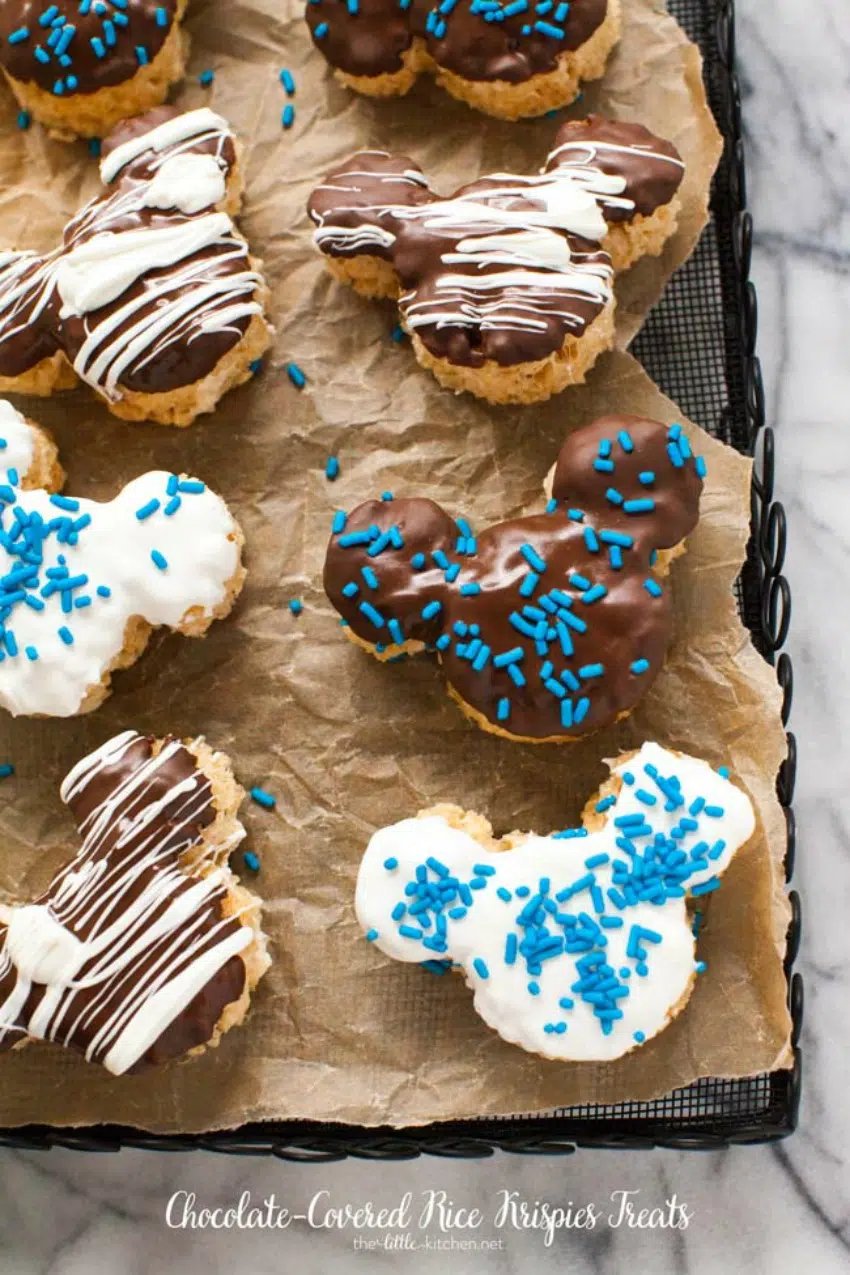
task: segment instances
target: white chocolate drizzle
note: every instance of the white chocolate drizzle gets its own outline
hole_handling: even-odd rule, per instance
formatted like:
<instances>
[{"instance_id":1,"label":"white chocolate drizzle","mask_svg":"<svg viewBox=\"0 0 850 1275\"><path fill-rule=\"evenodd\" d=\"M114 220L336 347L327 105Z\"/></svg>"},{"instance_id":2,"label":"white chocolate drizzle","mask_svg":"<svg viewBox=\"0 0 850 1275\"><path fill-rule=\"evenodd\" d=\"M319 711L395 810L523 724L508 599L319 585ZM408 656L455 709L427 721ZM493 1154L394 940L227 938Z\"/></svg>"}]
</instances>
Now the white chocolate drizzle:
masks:
<instances>
[{"instance_id":1,"label":"white chocolate drizzle","mask_svg":"<svg viewBox=\"0 0 850 1275\"><path fill-rule=\"evenodd\" d=\"M0 1045L26 1036L84 1048L85 1055L119 1076L134 1067L226 963L255 940L252 926L222 912L229 881L219 865L245 834L238 822L227 839L202 846L200 832L212 809L211 784L200 768L168 786L168 770L184 747L175 740L165 741L157 753L137 733L127 730L75 765L62 785L62 798L69 803L86 796L89 784L104 790L81 825L82 847L38 902L0 911L0 920L6 927L0 955ZM190 851L198 854L190 876L180 858ZM116 767L115 777L103 772Z\"/></svg>"}]
</instances>

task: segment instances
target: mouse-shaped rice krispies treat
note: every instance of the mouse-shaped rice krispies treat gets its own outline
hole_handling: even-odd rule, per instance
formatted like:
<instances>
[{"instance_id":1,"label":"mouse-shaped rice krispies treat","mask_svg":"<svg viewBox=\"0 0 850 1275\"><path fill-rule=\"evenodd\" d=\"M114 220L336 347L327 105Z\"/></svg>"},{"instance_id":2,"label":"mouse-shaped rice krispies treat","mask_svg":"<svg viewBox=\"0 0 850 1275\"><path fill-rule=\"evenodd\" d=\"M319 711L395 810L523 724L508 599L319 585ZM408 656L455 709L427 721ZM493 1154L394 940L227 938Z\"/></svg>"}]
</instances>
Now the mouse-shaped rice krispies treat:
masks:
<instances>
[{"instance_id":1,"label":"mouse-shaped rice krispies treat","mask_svg":"<svg viewBox=\"0 0 850 1275\"><path fill-rule=\"evenodd\" d=\"M315 45L333 67L341 83L367 96L384 97L406 94L420 74L429 72L450 95L489 115L511 120L540 115L567 105L578 95L582 81L599 79L620 33L620 0L441 0L331 0L309 0L305 13Z\"/></svg>"},{"instance_id":2,"label":"mouse-shaped rice krispies treat","mask_svg":"<svg viewBox=\"0 0 850 1275\"><path fill-rule=\"evenodd\" d=\"M134 1074L217 1045L223 1033L243 1022L254 990L270 963L260 923L261 900L241 885L226 864L229 855L246 834L236 815L245 794L234 779L228 757L211 749L203 740L152 739L127 730L78 763L65 778L60 791L84 838L81 849L34 902L0 907L0 1050L19 1047L31 1040L45 1040L69 1047L117 1075Z\"/></svg>"},{"instance_id":3,"label":"mouse-shaped rice krispies treat","mask_svg":"<svg viewBox=\"0 0 850 1275\"><path fill-rule=\"evenodd\" d=\"M642 256L658 253L675 228L684 166L674 146L637 125L593 117L561 126L544 170L533 177L499 173L484 177L445 199L436 195L413 160L372 150L355 155L314 190L307 207L316 227L314 238L331 273L366 297L397 297L402 324L412 338L416 358L450 389L468 391L493 403L535 403L584 380L587 370L614 339L614 274Z\"/></svg>"},{"instance_id":4,"label":"mouse-shaped rice krispies treat","mask_svg":"<svg viewBox=\"0 0 850 1275\"><path fill-rule=\"evenodd\" d=\"M345 622L345 635L384 661L427 649L436 651L452 696L471 720L489 732L526 742L570 742L628 715L651 686L665 660L671 625L670 586L663 579L697 521L705 466L693 453L683 429L632 416L610 416L575 431L565 442L553 472L549 502L544 513L512 519L475 534L466 519L452 517L433 501L417 498L371 501L335 518L323 575L327 595Z\"/></svg>"},{"instance_id":5,"label":"mouse-shaped rice krispies treat","mask_svg":"<svg viewBox=\"0 0 850 1275\"><path fill-rule=\"evenodd\" d=\"M661 1033L685 1006L702 971L688 902L712 894L733 857L755 831L754 808L745 793L705 762L646 742L638 752L621 756L611 765L612 776L585 809L583 826L553 834L513 833L496 841L485 817L442 805L375 833L361 863L356 890L356 915L368 939L393 959L424 964L435 973L459 965L474 995L474 1010L506 1040L545 1057L566 1061L609 1061L620 1057Z\"/></svg>"},{"instance_id":6,"label":"mouse-shaped rice krispies treat","mask_svg":"<svg viewBox=\"0 0 850 1275\"><path fill-rule=\"evenodd\" d=\"M143 652L154 626L167 626L188 636L200 637L231 610L247 574L241 564L242 532L223 500L196 479L154 470L128 483L114 499L105 503L55 494L64 480L52 442L41 430L0 399L0 706L14 715L69 716L94 710L109 694L112 671L132 665Z\"/></svg>"},{"instance_id":7,"label":"mouse-shaped rice krispies treat","mask_svg":"<svg viewBox=\"0 0 850 1275\"><path fill-rule=\"evenodd\" d=\"M225 391L251 378L255 363L270 344L270 328L263 315L268 292L247 244L231 220L241 201L241 183L235 139L225 120L206 108L182 114L165 106L120 125L105 142L100 168L107 191L89 202L66 226L61 247L45 255L25 251L0 253L0 391L47 395L83 379L96 391L114 416L186 427L201 413L212 411Z\"/></svg>"},{"instance_id":8,"label":"mouse-shaped rice krispies treat","mask_svg":"<svg viewBox=\"0 0 850 1275\"><path fill-rule=\"evenodd\" d=\"M163 103L170 85L184 74L187 37L180 27L188 0L70 0L0 0L0 65L21 107L62 139L104 136L120 121Z\"/></svg>"}]
</instances>

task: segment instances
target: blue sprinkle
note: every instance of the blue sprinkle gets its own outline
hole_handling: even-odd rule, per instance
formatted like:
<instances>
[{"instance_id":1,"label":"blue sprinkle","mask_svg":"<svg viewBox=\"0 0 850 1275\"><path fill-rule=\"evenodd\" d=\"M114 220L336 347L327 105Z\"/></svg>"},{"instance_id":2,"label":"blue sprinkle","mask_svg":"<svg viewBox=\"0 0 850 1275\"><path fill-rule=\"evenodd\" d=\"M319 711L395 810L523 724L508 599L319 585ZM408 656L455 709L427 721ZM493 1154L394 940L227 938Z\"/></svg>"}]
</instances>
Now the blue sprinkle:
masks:
<instances>
[{"instance_id":1,"label":"blue sprinkle","mask_svg":"<svg viewBox=\"0 0 850 1275\"><path fill-rule=\"evenodd\" d=\"M460 589L461 596L475 596L481 593L481 585L475 582L469 582L462 585Z\"/></svg>"},{"instance_id":2,"label":"blue sprinkle","mask_svg":"<svg viewBox=\"0 0 850 1275\"><path fill-rule=\"evenodd\" d=\"M4 779L10 777L15 773L13 764L5 763L0 766L0 779Z\"/></svg>"},{"instance_id":3,"label":"blue sprinkle","mask_svg":"<svg viewBox=\"0 0 850 1275\"><path fill-rule=\"evenodd\" d=\"M347 520L346 514L342 511L336 511L332 523L332 533L338 535L344 530Z\"/></svg>"},{"instance_id":4,"label":"blue sprinkle","mask_svg":"<svg viewBox=\"0 0 850 1275\"><path fill-rule=\"evenodd\" d=\"M485 979L489 978L489 971L485 962L482 958L478 957L473 961L473 967L480 978Z\"/></svg>"},{"instance_id":5,"label":"blue sprinkle","mask_svg":"<svg viewBox=\"0 0 850 1275\"><path fill-rule=\"evenodd\" d=\"M333 481L338 477L340 470L339 459L335 456L330 456L326 462L325 471L325 476L329 481Z\"/></svg>"},{"instance_id":6,"label":"blue sprinkle","mask_svg":"<svg viewBox=\"0 0 850 1275\"><path fill-rule=\"evenodd\" d=\"M633 1038L636 1043L640 1044L644 1043L646 1038L644 1033L641 1031L634 1031Z\"/></svg>"},{"instance_id":7,"label":"blue sprinkle","mask_svg":"<svg viewBox=\"0 0 850 1275\"><path fill-rule=\"evenodd\" d=\"M276 805L276 798L270 793L258 786L254 786L250 791L250 798L257 804L266 809L273 809Z\"/></svg>"},{"instance_id":8,"label":"blue sprinkle","mask_svg":"<svg viewBox=\"0 0 850 1275\"><path fill-rule=\"evenodd\" d=\"M441 604L438 600L433 600L422 609L421 615L424 620L429 620L437 616L441 610Z\"/></svg>"},{"instance_id":9,"label":"blue sprinkle","mask_svg":"<svg viewBox=\"0 0 850 1275\"><path fill-rule=\"evenodd\" d=\"M144 521L155 513L160 507L160 500L153 498L143 506L136 510L136 518L140 521Z\"/></svg>"},{"instance_id":10,"label":"blue sprinkle","mask_svg":"<svg viewBox=\"0 0 850 1275\"><path fill-rule=\"evenodd\" d=\"M314 36L317 39L321 39L326 36L329 28L327 22L322 22L315 27Z\"/></svg>"},{"instance_id":11,"label":"blue sprinkle","mask_svg":"<svg viewBox=\"0 0 850 1275\"><path fill-rule=\"evenodd\" d=\"M384 861L383 865L386 870L391 871L398 867L398 858L391 856Z\"/></svg>"},{"instance_id":12,"label":"blue sprinkle","mask_svg":"<svg viewBox=\"0 0 850 1275\"><path fill-rule=\"evenodd\" d=\"M168 564L167 560L161 552L155 549L151 551L150 557L153 563L159 570L164 571L168 569Z\"/></svg>"},{"instance_id":13,"label":"blue sprinkle","mask_svg":"<svg viewBox=\"0 0 850 1275\"><path fill-rule=\"evenodd\" d=\"M298 599L291 599L288 604L289 609L293 616L299 616L303 610L303 602Z\"/></svg>"},{"instance_id":14,"label":"blue sprinkle","mask_svg":"<svg viewBox=\"0 0 850 1275\"><path fill-rule=\"evenodd\" d=\"M366 939L370 942L374 942L379 936L378 930L374 928L370 928L365 935Z\"/></svg>"},{"instance_id":15,"label":"blue sprinkle","mask_svg":"<svg viewBox=\"0 0 850 1275\"><path fill-rule=\"evenodd\" d=\"M640 675L646 672L650 667L648 659L640 659L630 664L630 671L636 675Z\"/></svg>"},{"instance_id":16,"label":"blue sprinkle","mask_svg":"<svg viewBox=\"0 0 850 1275\"><path fill-rule=\"evenodd\" d=\"M296 90L294 78L288 69L282 69L279 75L279 78L282 85L287 94L291 96L294 95Z\"/></svg>"},{"instance_id":17,"label":"blue sprinkle","mask_svg":"<svg viewBox=\"0 0 850 1275\"><path fill-rule=\"evenodd\" d=\"M254 852L248 851L243 854L243 861L246 868L253 872L258 872L260 868L260 861L258 857Z\"/></svg>"},{"instance_id":18,"label":"blue sprinkle","mask_svg":"<svg viewBox=\"0 0 850 1275\"><path fill-rule=\"evenodd\" d=\"M73 635L66 626L62 626L58 631L58 634L63 643L68 646L73 645L74 641Z\"/></svg>"},{"instance_id":19,"label":"blue sprinkle","mask_svg":"<svg viewBox=\"0 0 850 1275\"><path fill-rule=\"evenodd\" d=\"M297 363L293 362L289 362L286 367L287 375L294 386L299 389L303 389L307 381L306 375Z\"/></svg>"},{"instance_id":20,"label":"blue sprinkle","mask_svg":"<svg viewBox=\"0 0 850 1275\"><path fill-rule=\"evenodd\" d=\"M215 72L211 69L207 69L202 72L199 77L200 86L207 87L212 84L215 77Z\"/></svg>"},{"instance_id":21,"label":"blue sprinkle","mask_svg":"<svg viewBox=\"0 0 850 1275\"><path fill-rule=\"evenodd\" d=\"M285 130L291 128L294 122L295 116L295 108L291 103L286 105L282 113L281 120L282 126Z\"/></svg>"},{"instance_id":22,"label":"blue sprinkle","mask_svg":"<svg viewBox=\"0 0 850 1275\"><path fill-rule=\"evenodd\" d=\"M660 597L663 591L656 581L648 577L644 582L644 589L654 597Z\"/></svg>"},{"instance_id":23,"label":"blue sprinkle","mask_svg":"<svg viewBox=\"0 0 850 1275\"><path fill-rule=\"evenodd\" d=\"M369 603L364 601L359 604L359 610L376 628L380 628L384 627L385 622L384 618L376 608Z\"/></svg>"},{"instance_id":24,"label":"blue sprinkle","mask_svg":"<svg viewBox=\"0 0 850 1275\"><path fill-rule=\"evenodd\" d=\"M520 552L523 557L535 572L542 574L546 569L546 563L534 549L528 543L522 545Z\"/></svg>"}]
</instances>

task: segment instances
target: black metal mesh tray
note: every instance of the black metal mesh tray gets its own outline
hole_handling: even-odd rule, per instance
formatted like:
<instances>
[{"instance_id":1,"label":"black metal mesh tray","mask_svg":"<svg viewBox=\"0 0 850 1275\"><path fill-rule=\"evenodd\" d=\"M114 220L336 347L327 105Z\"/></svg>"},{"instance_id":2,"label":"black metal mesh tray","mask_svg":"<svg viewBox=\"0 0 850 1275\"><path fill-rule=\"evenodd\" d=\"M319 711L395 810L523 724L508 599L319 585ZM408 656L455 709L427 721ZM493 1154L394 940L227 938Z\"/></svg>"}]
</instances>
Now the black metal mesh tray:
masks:
<instances>
[{"instance_id":1,"label":"black metal mesh tray","mask_svg":"<svg viewBox=\"0 0 850 1275\"><path fill-rule=\"evenodd\" d=\"M773 500L774 448L773 431L764 427L764 398L759 362L755 354L757 311L755 290L749 279L752 225L746 204L739 89L735 68L733 0L668 0L671 11L702 50L708 96L726 145L714 182L709 223L693 256L675 277L632 348L658 386L707 431L756 461L752 490L752 530L746 561L737 585L739 608L757 649L774 667L784 694L782 721L787 724L793 689L791 659L780 653L790 621L790 592L783 571L787 523L782 505ZM738 1080L708 1078L653 1101L570 1108L545 1115L463 1120L399 1130L302 1121L251 1124L230 1132L166 1137L112 1124L79 1130L32 1126L0 1132L0 1146L34 1149L61 1147L89 1151L116 1151L123 1146L168 1151L203 1149L235 1154L268 1154L291 1160L375 1159L403 1160L425 1153L447 1157L483 1157L497 1149L525 1154L569 1154L579 1146L619 1148L666 1147L708 1149L735 1143L757 1143L786 1137L796 1126L801 1080L799 1041L803 1006L802 977L792 971L800 939L800 898L791 890L792 915L785 963L795 1056L794 1069ZM796 764L795 739L788 733L788 755L777 778L777 792L787 820L786 879L791 880L796 845L792 804Z\"/></svg>"}]
</instances>

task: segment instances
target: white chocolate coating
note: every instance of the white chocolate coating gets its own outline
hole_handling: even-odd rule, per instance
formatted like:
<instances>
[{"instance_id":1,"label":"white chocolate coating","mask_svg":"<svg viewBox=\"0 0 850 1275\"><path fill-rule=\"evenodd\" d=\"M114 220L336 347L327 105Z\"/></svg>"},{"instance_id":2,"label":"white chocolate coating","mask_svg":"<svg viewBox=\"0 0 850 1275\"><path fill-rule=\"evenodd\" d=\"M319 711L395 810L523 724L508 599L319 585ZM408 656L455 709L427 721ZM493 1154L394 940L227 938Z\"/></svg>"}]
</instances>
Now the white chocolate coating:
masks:
<instances>
[{"instance_id":1,"label":"white chocolate coating","mask_svg":"<svg viewBox=\"0 0 850 1275\"><path fill-rule=\"evenodd\" d=\"M748 796L705 763L646 742L636 756L614 767L615 775L629 775L599 831L566 838L530 834L511 850L492 852L438 814L409 819L375 833L360 865L355 903L358 920L377 947L395 959L407 962L450 961L461 966L474 995L474 1008L504 1039L550 1058L575 1061L605 1061L618 1058L664 1029L686 1000L699 967L685 898L707 892L755 830L755 816ZM425 867L425 883L453 877L465 888L440 907L419 911L423 894L404 890ZM645 886L652 874L632 868L659 834L663 837L672 865L664 878L665 888ZM677 803L674 807L647 771L652 766ZM653 887L664 896L661 902L637 894ZM427 865L429 858L446 870L444 876ZM401 933L403 926L421 934Z\"/></svg>"},{"instance_id":2,"label":"white chocolate coating","mask_svg":"<svg viewBox=\"0 0 850 1275\"><path fill-rule=\"evenodd\" d=\"M178 626L193 607L210 617L226 598L228 585L238 571L240 552L236 523L223 500L196 480L185 480L161 471L151 471L128 484L111 502L51 496L43 490L21 491L20 484L32 459L32 434L22 417L0 404L0 478L0 705L13 714L73 715L122 650L128 622L137 615L152 625ZM21 535L12 533L22 518L41 527L54 524L49 534L35 534L31 557L21 557ZM154 501L157 507L145 518L136 514Z\"/></svg>"}]
</instances>

